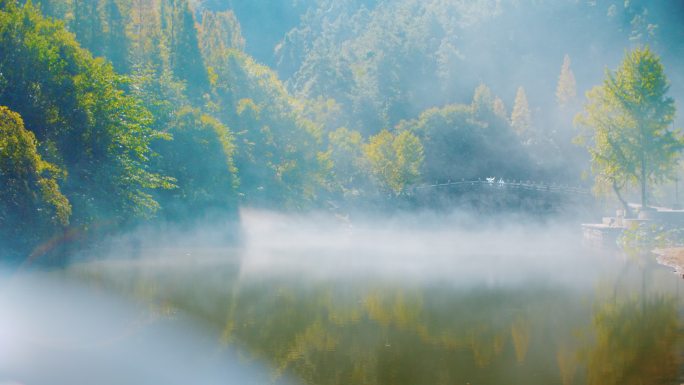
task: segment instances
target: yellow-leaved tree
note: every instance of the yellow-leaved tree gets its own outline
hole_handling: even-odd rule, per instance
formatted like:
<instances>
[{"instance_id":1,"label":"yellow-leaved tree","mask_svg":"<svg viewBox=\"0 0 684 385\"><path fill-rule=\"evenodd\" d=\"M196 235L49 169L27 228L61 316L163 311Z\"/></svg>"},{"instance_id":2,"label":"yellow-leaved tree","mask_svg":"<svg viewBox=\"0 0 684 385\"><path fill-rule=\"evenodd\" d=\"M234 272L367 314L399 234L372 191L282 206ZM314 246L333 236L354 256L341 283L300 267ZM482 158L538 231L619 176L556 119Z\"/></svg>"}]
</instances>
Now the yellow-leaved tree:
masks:
<instances>
[{"instance_id":1,"label":"yellow-leaved tree","mask_svg":"<svg viewBox=\"0 0 684 385\"><path fill-rule=\"evenodd\" d=\"M660 60L649 48L645 47L628 52L620 66L615 72L608 71L602 85L595 87L587 93L588 101L583 112L576 117L576 122L586 130L577 140L589 150L592 162L592 170L595 176L597 191L602 192L612 189L628 211L629 209L622 195L622 188L631 185L639 186L642 207L647 207L649 202L647 192L650 185L664 180L674 169L684 144L684 139L679 131L671 129L675 114L674 100L667 95L669 84Z\"/></svg>"}]
</instances>

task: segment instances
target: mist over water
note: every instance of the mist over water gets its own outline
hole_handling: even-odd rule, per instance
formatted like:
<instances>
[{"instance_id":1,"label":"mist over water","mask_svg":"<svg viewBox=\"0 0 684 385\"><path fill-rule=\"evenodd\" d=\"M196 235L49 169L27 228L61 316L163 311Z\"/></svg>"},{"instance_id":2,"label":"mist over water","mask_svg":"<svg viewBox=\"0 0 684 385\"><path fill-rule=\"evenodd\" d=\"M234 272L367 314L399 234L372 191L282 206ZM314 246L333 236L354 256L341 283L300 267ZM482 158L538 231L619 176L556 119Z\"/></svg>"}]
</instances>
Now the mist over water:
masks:
<instances>
[{"instance_id":1,"label":"mist over water","mask_svg":"<svg viewBox=\"0 0 684 385\"><path fill-rule=\"evenodd\" d=\"M241 271L246 274L289 273L331 278L352 277L360 275L426 281L435 280L451 282L456 285L471 285L486 282L504 285L532 279L546 279L552 275L558 278L586 277L586 273L597 270L581 256L589 252L582 246L581 235L577 227L563 224L522 223L503 217L499 223L475 225L472 219L466 220L458 215L447 216L430 213L400 215L391 219L375 218L353 223L346 217L319 215L291 216L269 212L247 211L242 214L244 237Z\"/></svg>"},{"instance_id":2,"label":"mist over water","mask_svg":"<svg viewBox=\"0 0 684 385\"><path fill-rule=\"evenodd\" d=\"M160 306L153 307L127 300L92 286L70 280L60 274L32 274L12 275L2 272L0 278L0 381L3 385L53 384L57 385L80 384L261 384L270 382L266 369L257 362L248 363L241 360L237 351L220 343L215 336L182 313Z\"/></svg>"}]
</instances>

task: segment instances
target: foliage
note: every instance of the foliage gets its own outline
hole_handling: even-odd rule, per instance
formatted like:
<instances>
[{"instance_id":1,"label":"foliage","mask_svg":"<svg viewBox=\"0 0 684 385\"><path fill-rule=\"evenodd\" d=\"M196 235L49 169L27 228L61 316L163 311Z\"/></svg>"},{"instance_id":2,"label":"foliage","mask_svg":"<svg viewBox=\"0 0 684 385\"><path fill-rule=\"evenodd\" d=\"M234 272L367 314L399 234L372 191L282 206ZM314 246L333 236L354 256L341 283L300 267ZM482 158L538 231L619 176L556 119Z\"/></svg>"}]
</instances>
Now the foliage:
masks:
<instances>
[{"instance_id":1,"label":"foliage","mask_svg":"<svg viewBox=\"0 0 684 385\"><path fill-rule=\"evenodd\" d=\"M563 61L556 90L556 99L559 106L564 107L568 107L575 101L576 95L576 83L573 71L570 67L571 64L570 57L566 54Z\"/></svg>"},{"instance_id":2,"label":"foliage","mask_svg":"<svg viewBox=\"0 0 684 385\"><path fill-rule=\"evenodd\" d=\"M362 147L369 166L371 174L376 178L382 189L397 194L404 192L406 188L418 182L422 165L424 159L423 148L419 139L409 131L403 131L394 135L386 130L384 130L369 139L368 143Z\"/></svg>"},{"instance_id":3,"label":"foliage","mask_svg":"<svg viewBox=\"0 0 684 385\"><path fill-rule=\"evenodd\" d=\"M402 122L399 127L415 133L420 139L425 150L425 161L422 170L422 177L424 181L431 183L465 179L469 180L494 176L499 178L514 179L531 178L538 171L532 167L520 143L497 104L496 100L487 87L478 87L472 105L451 105L441 108L429 109L422 113L418 119Z\"/></svg>"},{"instance_id":4,"label":"foliage","mask_svg":"<svg viewBox=\"0 0 684 385\"><path fill-rule=\"evenodd\" d=\"M428 4L410 2L382 3L372 12L360 5L361 1L351 1L342 3L324 2L305 16L305 27L289 32L280 53L282 66L289 66L293 59L298 69L290 81L297 94L306 98L331 97L338 101L350 115L349 126L366 134L376 133L379 128L389 127L404 119L416 115L433 101L434 89L430 86L436 83L437 65L436 60L425 60L437 51L443 29L442 23L446 22L430 10ZM329 24L324 22L330 14L333 18Z\"/></svg>"},{"instance_id":5,"label":"foliage","mask_svg":"<svg viewBox=\"0 0 684 385\"><path fill-rule=\"evenodd\" d=\"M162 205L162 214L167 220L178 221L200 218L211 210L215 212L225 212L235 208L235 190L238 184L237 173L233 159L235 149L233 136L229 129L217 120L195 109L185 108L180 111L168 130L174 140L158 142L156 146L159 157L156 161L161 172L174 178L176 188L160 192L158 198Z\"/></svg>"},{"instance_id":6,"label":"foliage","mask_svg":"<svg viewBox=\"0 0 684 385\"><path fill-rule=\"evenodd\" d=\"M32 131L40 142L45 144L47 159L65 169L69 175L61 189L73 205L75 223L87 224L102 216L120 221L153 214L159 205L152 199L149 190L165 186L164 179L146 168L150 152L149 143L158 135L150 127L150 114L137 100L125 95L122 89L126 84L126 79L115 75L110 64L101 59L93 59L88 52L80 48L71 34L66 31L61 23L44 19L31 4L21 7L9 4L0 13L0 72L6 81L0 93L0 103L21 114L27 129Z\"/></svg>"},{"instance_id":7,"label":"foliage","mask_svg":"<svg viewBox=\"0 0 684 385\"><path fill-rule=\"evenodd\" d=\"M585 134L580 139L580 143L587 147L592 159L592 168L598 186L610 185L619 196L619 191L627 182L640 186L642 208L648 205L647 186L665 179L676 164L680 151L684 145L684 137L678 132L670 129L675 113L674 100L667 96L669 86L659 59L648 47L636 49L627 53L620 67L614 72L607 72L603 85L595 87L587 95L588 101L584 113L577 115L576 122L585 128Z\"/></svg>"},{"instance_id":8,"label":"foliage","mask_svg":"<svg viewBox=\"0 0 684 385\"><path fill-rule=\"evenodd\" d=\"M305 7L301 21L287 33L272 37L250 18L255 16L236 11L249 42L276 40L271 46L246 45L247 52L261 52L275 49L276 57L269 55L258 56L261 61L274 66L296 95L309 99L321 97L335 99L342 105L348 120L343 125L368 135L396 125L400 120L413 118L430 107L463 102L480 82L485 81L501 95L514 95L518 84L524 84L530 98L541 102L542 114L554 110L555 102L547 86L559 78L555 68L549 65L550 58L563 58L564 54L581 59L582 69L593 71L596 64L620 54L625 45L657 39L661 43L681 47L681 39L668 39L659 32L664 26L662 14L668 7L617 0L609 0L602 3L569 1L541 2L530 0L504 2L485 0L466 1L416 0L379 1L373 0L300 0L279 2L277 7ZM283 25L283 20L268 12L256 12L270 25ZM245 1L233 1L235 8L262 8L258 5L244 6ZM677 18L673 15L670 32L679 31ZM588 50L580 41L592 41L592 49ZM675 58L679 50L669 50ZM553 120L553 113L544 117Z\"/></svg>"},{"instance_id":9,"label":"foliage","mask_svg":"<svg viewBox=\"0 0 684 385\"><path fill-rule=\"evenodd\" d=\"M511 126L518 136L520 136L525 143L530 143L532 136L532 122L531 113L524 88L520 86L517 91L511 115Z\"/></svg>"},{"instance_id":10,"label":"foliage","mask_svg":"<svg viewBox=\"0 0 684 385\"><path fill-rule=\"evenodd\" d=\"M169 7L167 0L159 2L159 8L156 7L154 2L147 0L131 0L125 12L128 16L127 35L130 42L130 48L129 55L133 68L141 69L152 68L158 71L162 70L167 65L169 60L168 48L168 38L164 35L168 28L167 12L163 11Z\"/></svg>"},{"instance_id":11,"label":"foliage","mask_svg":"<svg viewBox=\"0 0 684 385\"><path fill-rule=\"evenodd\" d=\"M653 298L635 298L623 301L609 301L599 307L595 312L593 322L596 334L596 344L587 354L587 383L592 385L597 384L608 384L672 383L678 376L678 359L676 346L679 322L673 298L657 296Z\"/></svg>"},{"instance_id":12,"label":"foliage","mask_svg":"<svg viewBox=\"0 0 684 385\"><path fill-rule=\"evenodd\" d=\"M105 0L104 7L104 19L107 23L103 33L104 43L103 53L111 61L117 73L128 73L130 69L129 56L129 41L126 35L126 22L125 15L122 14L121 8L116 0Z\"/></svg>"},{"instance_id":13,"label":"foliage","mask_svg":"<svg viewBox=\"0 0 684 385\"><path fill-rule=\"evenodd\" d=\"M357 131L350 130L344 127L342 127L328 134L328 145L327 156L331 163L330 169L331 177L331 183L336 184L331 190L340 189L343 193L352 192L369 187L366 159L364 153L364 141L362 135Z\"/></svg>"},{"instance_id":14,"label":"foliage","mask_svg":"<svg viewBox=\"0 0 684 385\"><path fill-rule=\"evenodd\" d=\"M66 197L62 194L58 185L58 179L64 176L63 172L54 165L43 160L37 151L37 142L32 132L26 130L20 115L0 105L0 187L0 232L3 242L19 242L27 238L35 241L37 237L53 234L68 224L71 213L71 207Z\"/></svg>"},{"instance_id":15,"label":"foliage","mask_svg":"<svg viewBox=\"0 0 684 385\"><path fill-rule=\"evenodd\" d=\"M668 227L662 225L651 223L635 223L624 230L618 239L618 245L630 255L642 255L645 253L649 253L656 248L662 248L680 246L684 245L684 229Z\"/></svg>"},{"instance_id":16,"label":"foliage","mask_svg":"<svg viewBox=\"0 0 684 385\"><path fill-rule=\"evenodd\" d=\"M214 92L220 105L218 115L221 120L236 128L237 153L235 157L236 165L240 172L240 191L249 202L271 202L298 206L303 202L313 199L322 185L320 155L323 151L321 129L303 116L299 102L291 97L273 72L239 51L230 49L226 51L219 62L213 63L218 79L214 86Z\"/></svg>"},{"instance_id":17,"label":"foliage","mask_svg":"<svg viewBox=\"0 0 684 385\"><path fill-rule=\"evenodd\" d=\"M157 314L160 307L197 315L207 327L222 330L220 342L228 345L237 344L244 348L245 359L268 363L273 367L272 380L277 383L294 377L307 384L347 384L351 382L369 384L457 383L464 378L480 378L496 383L552 384L676 384L680 359L678 302L673 287L663 294L663 282L651 279L658 276L639 271L600 277L601 286L578 294L574 288L560 288L554 283L521 284L495 288L490 285L457 287L426 282L398 282L356 275L332 282L298 272L265 278L262 272L247 274L236 266L221 266L198 264L168 264L150 269L131 264L117 270L83 265L74 269L81 279L135 296ZM619 291L611 290L604 299L602 287L614 287ZM586 296L597 298L593 304Z\"/></svg>"},{"instance_id":18,"label":"foliage","mask_svg":"<svg viewBox=\"0 0 684 385\"><path fill-rule=\"evenodd\" d=\"M0 0L0 104L20 114L27 130L36 137L36 156L60 170L48 178L73 206L69 225L93 228L99 223L112 223L116 227L160 217L161 220L181 221L220 208L231 211L239 204L298 209L338 198L399 195L417 183L495 177L507 179L562 180L571 173L560 173L573 160L561 142L574 133L557 134L557 128L566 126L551 117L557 110L552 98L539 93L557 75L539 63L567 52L575 58L579 51L571 46L540 50L537 38L528 33L527 20L536 29L548 22L578 21L577 26L563 24L577 36L594 36L587 26L599 17L609 24L611 48L616 38L625 34L638 41L658 40L650 15L634 6L613 0L607 16L600 7L570 2L529 5L531 0L503 3L487 1L286 0L277 4L238 0L229 3L214 0ZM567 54L558 80L557 102L569 104L581 82L576 84ZM634 182L634 176L624 171L604 169L604 179L618 183ZM484 79L506 99L520 86L509 119L504 101L481 83ZM658 180L667 167L654 167L650 180ZM630 83L616 74L613 84ZM581 55L583 66L592 61ZM530 107L527 95L538 103ZM260 63L270 63L279 73Z\"/></svg>"},{"instance_id":19,"label":"foliage","mask_svg":"<svg viewBox=\"0 0 684 385\"><path fill-rule=\"evenodd\" d=\"M135 70L129 77L129 86L131 95L139 99L150 112L153 118L153 127L158 131L166 131L171 123L175 118L177 110L189 104L186 94L186 89L183 83L176 79L170 70L166 69L158 73L151 67L144 68Z\"/></svg>"},{"instance_id":20,"label":"foliage","mask_svg":"<svg viewBox=\"0 0 684 385\"><path fill-rule=\"evenodd\" d=\"M206 57L210 54L220 54L224 52L228 49L234 49L244 51L245 44L245 40L241 33L239 23L232 11L215 12L205 11L202 15L200 30L200 44L202 53ZM207 62L216 62L219 58L210 58Z\"/></svg>"},{"instance_id":21,"label":"foliage","mask_svg":"<svg viewBox=\"0 0 684 385\"><path fill-rule=\"evenodd\" d=\"M185 81L192 97L199 96L208 89L208 74L200 51L198 34L193 13L190 7L188 0L170 0L170 7L171 19L168 33L169 35L169 54L170 68L179 80Z\"/></svg>"}]
</instances>

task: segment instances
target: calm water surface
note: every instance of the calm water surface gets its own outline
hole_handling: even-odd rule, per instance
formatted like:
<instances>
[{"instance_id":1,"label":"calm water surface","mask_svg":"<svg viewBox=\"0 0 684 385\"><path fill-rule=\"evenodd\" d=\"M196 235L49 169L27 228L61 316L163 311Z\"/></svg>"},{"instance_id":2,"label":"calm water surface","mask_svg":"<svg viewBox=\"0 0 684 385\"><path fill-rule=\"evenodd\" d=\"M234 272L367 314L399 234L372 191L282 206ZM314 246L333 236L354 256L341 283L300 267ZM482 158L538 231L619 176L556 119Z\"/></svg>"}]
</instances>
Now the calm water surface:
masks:
<instances>
[{"instance_id":1,"label":"calm water surface","mask_svg":"<svg viewBox=\"0 0 684 385\"><path fill-rule=\"evenodd\" d=\"M134 332L117 338L123 342L95 349L106 360L73 347L65 355L79 356L87 366L89 354L102 367L112 362L133 374L135 365L157 371L175 378L202 373L194 383L408 384L678 384L682 381L682 279L647 257L631 257L612 252L597 252L581 247L579 235L572 229L540 227L524 230L497 228L486 231L454 230L445 226L363 226L306 224L281 218L262 218L246 225L246 242L242 249L196 247L142 248L142 259L118 259L74 265L64 276L70 283L67 298L78 298L84 291L113 297L95 302L107 304L107 322L95 317L103 334L138 319ZM78 300L71 311L91 314L105 310L85 300ZM21 381L0 363L0 384L4 368L8 380ZM124 357L141 354L140 349L147 349L147 355L130 360ZM178 357L166 357L168 350L179 349ZM57 340L51 350L63 352ZM112 310L111 302L128 310ZM72 338L81 341L92 338L80 335ZM32 320L38 327L47 320ZM47 362L51 352L42 350ZM75 332L65 327L66 336Z\"/></svg>"}]
</instances>

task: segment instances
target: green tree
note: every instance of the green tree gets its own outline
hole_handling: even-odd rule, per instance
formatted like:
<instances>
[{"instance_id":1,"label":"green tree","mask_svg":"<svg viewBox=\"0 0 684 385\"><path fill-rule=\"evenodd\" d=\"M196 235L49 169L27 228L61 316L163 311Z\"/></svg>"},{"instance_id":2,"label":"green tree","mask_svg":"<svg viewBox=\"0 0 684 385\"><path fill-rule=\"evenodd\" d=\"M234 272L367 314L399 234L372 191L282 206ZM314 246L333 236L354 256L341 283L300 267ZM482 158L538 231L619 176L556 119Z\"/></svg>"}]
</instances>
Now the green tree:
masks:
<instances>
[{"instance_id":1,"label":"green tree","mask_svg":"<svg viewBox=\"0 0 684 385\"><path fill-rule=\"evenodd\" d=\"M670 130L675 114L675 107L673 99L667 96L669 85L659 59L648 47L636 49L626 54L620 67L614 72L607 71L603 84L592 89L587 95L588 101L583 112L577 116L577 123L585 128L585 134L578 139L588 150L592 159L592 168L598 185L610 185L621 200L625 203L620 194L620 188L629 183L636 184L640 189L642 207L647 207L648 201L647 191L650 184L662 181L676 165L680 150L684 147L684 139L679 131Z\"/></svg>"},{"instance_id":2,"label":"green tree","mask_svg":"<svg viewBox=\"0 0 684 385\"><path fill-rule=\"evenodd\" d=\"M494 96L489 88L485 84L480 84L475 90L471 105L473 116L480 121L505 120L506 118L506 110L502 100L498 97Z\"/></svg>"},{"instance_id":3,"label":"green tree","mask_svg":"<svg viewBox=\"0 0 684 385\"><path fill-rule=\"evenodd\" d=\"M131 0L126 9L129 21L127 27L128 36L130 43L130 60L133 67L140 69L151 67L157 70L161 70L164 64L168 61L168 57L163 57L164 54L168 55L166 50L162 51L162 36L164 16L156 7L154 0ZM161 1L161 7L165 5L166 1Z\"/></svg>"},{"instance_id":4,"label":"green tree","mask_svg":"<svg viewBox=\"0 0 684 385\"><path fill-rule=\"evenodd\" d=\"M420 179L424 158L424 150L419 138L409 131L403 131L396 136L392 144L396 157L396 161L395 165L396 169L392 186L396 192L404 190L406 187L417 183Z\"/></svg>"},{"instance_id":5,"label":"green tree","mask_svg":"<svg viewBox=\"0 0 684 385\"><path fill-rule=\"evenodd\" d=\"M241 34L239 22L231 10L219 12L204 11L201 18L200 35L200 42L201 50L206 62L211 65L219 59L214 56L224 54L227 49L235 49L243 51L245 46L245 41Z\"/></svg>"},{"instance_id":6,"label":"green tree","mask_svg":"<svg viewBox=\"0 0 684 385\"><path fill-rule=\"evenodd\" d=\"M171 0L171 11L169 47L170 63L170 67L176 77L186 82L190 95L196 99L200 98L202 93L208 90L208 77L207 72L200 49L197 30L194 16L188 0Z\"/></svg>"},{"instance_id":7,"label":"green tree","mask_svg":"<svg viewBox=\"0 0 684 385\"><path fill-rule=\"evenodd\" d=\"M115 69L119 73L127 73L129 70L129 41L126 35L126 21L116 0L106 0L104 7L104 11L106 18L107 29L104 35L104 54L112 63Z\"/></svg>"},{"instance_id":8,"label":"green tree","mask_svg":"<svg viewBox=\"0 0 684 385\"><path fill-rule=\"evenodd\" d=\"M535 169L531 165L527 153L511 128L498 98L494 97L489 89L484 85L477 88L471 105L452 104L441 108L433 108L425 111L416 119L402 122L398 127L409 130L419 137L425 150L425 159L422 172L423 179L431 183L465 179L475 179L493 176L504 178L530 178Z\"/></svg>"},{"instance_id":9,"label":"green tree","mask_svg":"<svg viewBox=\"0 0 684 385\"><path fill-rule=\"evenodd\" d=\"M424 158L423 146L418 138L412 132L404 130L395 136L387 130L383 130L375 136L371 137L363 149L371 172L383 189L399 194L407 187L418 182Z\"/></svg>"},{"instance_id":10,"label":"green tree","mask_svg":"<svg viewBox=\"0 0 684 385\"><path fill-rule=\"evenodd\" d=\"M151 129L151 115L138 100L124 94L123 89L129 85L128 79L115 74L111 65L102 59L95 59L77 44L72 34L66 31L63 24L46 19L29 3L22 7L9 3L0 8L0 71L4 80L0 89L0 103L19 113L23 118L26 128L35 134L47 160L58 165L68 173L61 189L74 207L73 223L86 225L104 217L114 223L121 223L136 218L152 215L159 206L149 193L158 187L167 186L165 179L149 170L150 143L161 134Z\"/></svg>"},{"instance_id":11,"label":"green tree","mask_svg":"<svg viewBox=\"0 0 684 385\"><path fill-rule=\"evenodd\" d=\"M234 147L233 136L228 128L215 119L195 109L187 107L179 112L168 132L173 136L173 140L158 142L155 148L159 154L158 163L161 172L174 178L177 188L160 191L158 195L162 208L162 214L168 219L179 221L198 218L212 211L216 213L234 209L236 200L235 190L238 184L237 173L233 160Z\"/></svg>"},{"instance_id":12,"label":"green tree","mask_svg":"<svg viewBox=\"0 0 684 385\"><path fill-rule=\"evenodd\" d=\"M0 232L4 241L21 243L22 240L35 241L41 236L50 235L69 223L71 207L67 199L60 190L56 179L64 174L54 165L43 160L37 151L37 141L33 133L25 129L20 115L0 105L0 187Z\"/></svg>"},{"instance_id":13,"label":"green tree","mask_svg":"<svg viewBox=\"0 0 684 385\"><path fill-rule=\"evenodd\" d=\"M328 149L327 153L332 164L331 176L334 183L345 193L351 190L362 188L367 184L366 169L363 147L363 138L359 132L342 127L328 134Z\"/></svg>"},{"instance_id":14,"label":"green tree","mask_svg":"<svg viewBox=\"0 0 684 385\"><path fill-rule=\"evenodd\" d=\"M100 39L102 32L102 20L98 8L99 0L72 0L72 8L71 31L75 33L79 42L83 47L88 49L95 56L102 56L102 45Z\"/></svg>"},{"instance_id":15,"label":"green tree","mask_svg":"<svg viewBox=\"0 0 684 385\"><path fill-rule=\"evenodd\" d=\"M235 127L236 145L236 165L240 172L240 190L250 202L276 203L298 205L314 199L322 184L321 154L326 150L322 146L322 134L319 126L304 117L301 103L290 95L272 70L257 63L245 54L230 48L215 64L216 80L213 86L213 93L216 97L218 110L216 116L230 127Z\"/></svg>"},{"instance_id":16,"label":"green tree","mask_svg":"<svg viewBox=\"0 0 684 385\"><path fill-rule=\"evenodd\" d=\"M55 5L53 4L53 0L35 0L34 2L40 9L44 16L55 17Z\"/></svg>"}]
</instances>

